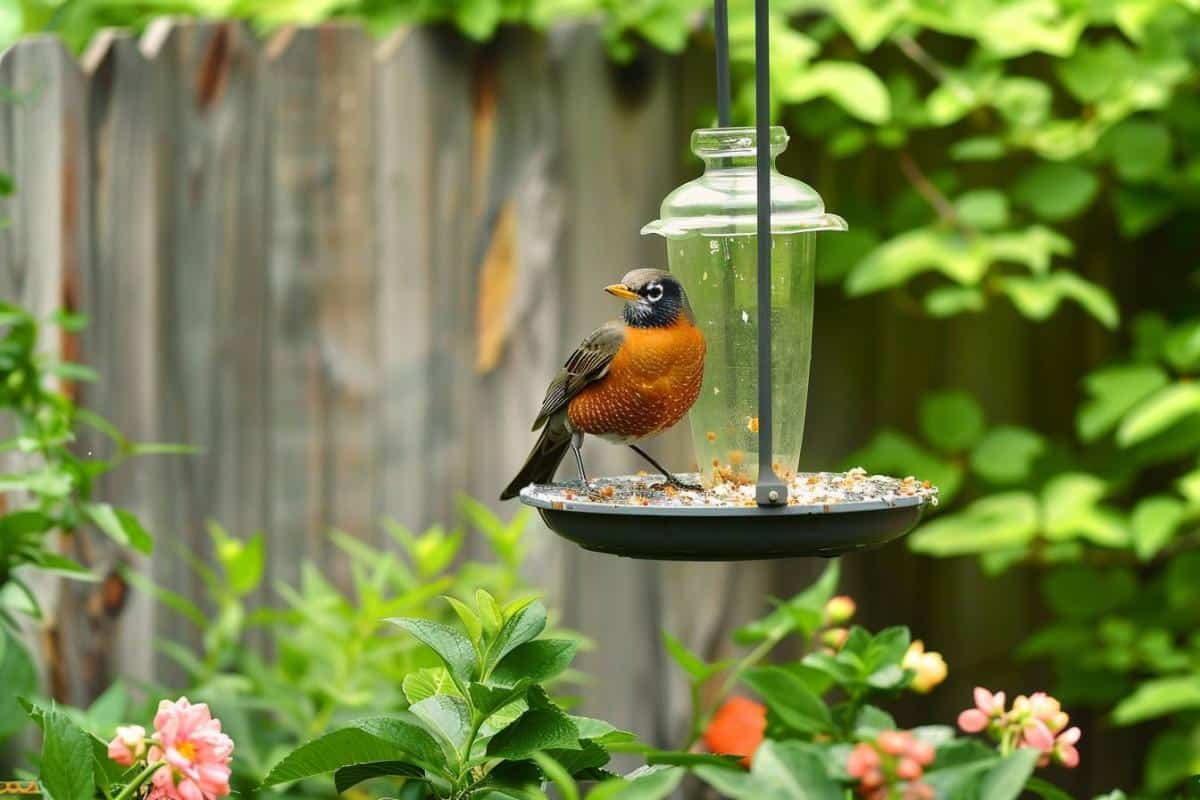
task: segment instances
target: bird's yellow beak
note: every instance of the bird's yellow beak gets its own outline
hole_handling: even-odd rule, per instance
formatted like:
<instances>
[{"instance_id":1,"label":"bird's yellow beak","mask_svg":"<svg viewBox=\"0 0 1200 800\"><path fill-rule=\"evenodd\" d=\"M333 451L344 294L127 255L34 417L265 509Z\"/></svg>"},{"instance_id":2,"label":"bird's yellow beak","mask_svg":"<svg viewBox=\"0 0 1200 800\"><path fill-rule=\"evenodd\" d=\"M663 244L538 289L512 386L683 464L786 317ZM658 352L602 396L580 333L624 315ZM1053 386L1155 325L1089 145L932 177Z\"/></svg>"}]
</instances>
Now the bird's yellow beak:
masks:
<instances>
[{"instance_id":1,"label":"bird's yellow beak","mask_svg":"<svg viewBox=\"0 0 1200 800\"><path fill-rule=\"evenodd\" d=\"M610 294L626 300L633 301L640 299L638 294L623 284L617 283L605 287L605 291Z\"/></svg>"}]
</instances>

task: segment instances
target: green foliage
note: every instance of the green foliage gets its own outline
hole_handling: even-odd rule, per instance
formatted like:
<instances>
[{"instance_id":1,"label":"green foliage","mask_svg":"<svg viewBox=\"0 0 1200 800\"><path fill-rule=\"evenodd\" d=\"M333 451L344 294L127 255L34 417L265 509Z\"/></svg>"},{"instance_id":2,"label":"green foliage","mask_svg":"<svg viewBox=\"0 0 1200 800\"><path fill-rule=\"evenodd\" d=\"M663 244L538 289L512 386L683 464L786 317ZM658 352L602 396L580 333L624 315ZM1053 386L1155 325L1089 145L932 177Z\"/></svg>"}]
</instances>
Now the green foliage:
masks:
<instances>
[{"instance_id":1,"label":"green foliage","mask_svg":"<svg viewBox=\"0 0 1200 800\"><path fill-rule=\"evenodd\" d=\"M57 381L93 379L94 375L85 367L53 359L43 349L43 327L33 315L11 303L0 303L0 419L15 435L0 443L0 454L5 454L10 472L0 476L0 564L0 620L13 626L15 612L39 618L42 612L23 575L28 571L41 571L79 580L97 579L86 567L58 553L51 534L79 535L90 526L126 547L149 554L154 542L132 512L92 500L97 480L129 456L144 452L145 446L129 442L109 423L92 413L78 408ZM97 431L112 442L114 451L110 458L79 457L73 449L83 425ZM86 320L73 314L59 313L53 321L66 331L81 331Z\"/></svg>"},{"instance_id":2,"label":"green foliage","mask_svg":"<svg viewBox=\"0 0 1200 800\"><path fill-rule=\"evenodd\" d=\"M334 771L339 792L365 778L387 776L422 785L418 796L455 798L541 795L542 783L555 782L567 795L577 797L576 779L607 779L608 746L630 742L634 737L597 720L571 716L533 679L550 680L568 667L574 642L542 637L548 613L541 603L524 597L504 604L480 589L472 606L462 601L452 604L462 629L427 619L405 617L390 620L432 651L442 663L409 699L412 703L407 711L356 720L322 735L287 754L265 776L268 787ZM620 781L603 791L606 797L663 797L675 784L645 777L630 782ZM439 671L451 680L432 679Z\"/></svg>"},{"instance_id":3,"label":"green foliage","mask_svg":"<svg viewBox=\"0 0 1200 800\"><path fill-rule=\"evenodd\" d=\"M722 796L746 800L775 797L781 800L841 800L857 787L857 780L846 771L852 746L876 740L885 732L898 729L894 719L879 705L911 689L914 673L904 665L911 642L909 630L898 626L875 633L854 626L837 649L821 646L819 633L828 628L823 609L836 588L838 570L835 562L814 586L783 604L770 615L741 629L758 632L754 637L740 637L758 643L744 658L720 665L707 665L668 636L668 652L688 676L694 703L709 697L710 703L693 711L693 739L712 723L712 712L740 682L759 696L767 709L766 737L753 754L749 772L733 761L679 759ZM1039 752L1028 749L992 749L977 739L957 738L950 727L934 725L911 729L911 735L932 747L935 757L920 779L939 797L972 797L1014 800L1025 790L1058 792L1057 797L1070 797L1043 780L1032 777ZM786 638L795 638L800 660L778 666L759 666ZM651 761L671 761L669 754L651 754ZM888 790L900 797L903 785ZM715 694L711 681L722 678Z\"/></svg>"},{"instance_id":4,"label":"green foliage","mask_svg":"<svg viewBox=\"0 0 1200 800\"><path fill-rule=\"evenodd\" d=\"M990 574L1022 564L1042 569L1042 597L1056 620L1025 641L1022 657L1050 660L1060 677L1054 693L1066 703L1111 708L1111 721L1119 726L1154 721L1162 727L1153 740L1145 770L1145 790L1164 794L1193 773L1200 760L1200 639L1194 633L1200 620L1200 467L1200 397L1191 379L1200 362L1200 322L1191 319L1173 325L1155 314L1135 319L1130 354L1084 376L1074 440L1052 442L1033 430L1007 424L989 428L968 448L960 434L968 414L943 397L922 407L922 443L894 431L884 431L854 458L868 467L913 472L920 476L958 469L947 501L965 493L969 499L938 514L909 538L913 550L935 556L975 555Z\"/></svg>"}]
</instances>

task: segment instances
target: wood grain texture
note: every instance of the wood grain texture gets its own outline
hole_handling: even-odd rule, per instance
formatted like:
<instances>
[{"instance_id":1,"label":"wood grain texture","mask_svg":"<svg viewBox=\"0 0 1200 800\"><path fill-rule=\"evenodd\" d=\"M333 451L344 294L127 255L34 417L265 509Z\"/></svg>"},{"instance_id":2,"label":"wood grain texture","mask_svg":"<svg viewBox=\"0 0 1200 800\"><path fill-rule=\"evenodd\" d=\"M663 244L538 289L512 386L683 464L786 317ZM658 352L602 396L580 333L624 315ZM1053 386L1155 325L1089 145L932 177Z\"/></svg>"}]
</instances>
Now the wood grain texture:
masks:
<instances>
[{"instance_id":1,"label":"wood grain texture","mask_svg":"<svg viewBox=\"0 0 1200 800\"><path fill-rule=\"evenodd\" d=\"M346 567L326 535L334 525L364 540L375 541L375 454L380 387L376 315L377 275L374 255L373 56L369 38L359 27L329 24L318 29L284 30L268 43L264 77L268 111L268 180L271 190L267 235L269 282L271 427L270 456L270 551L292 556L271 561L271 579L294 582L304 558L325 564L334 579L346 578Z\"/></svg>"},{"instance_id":2,"label":"wood grain texture","mask_svg":"<svg viewBox=\"0 0 1200 800\"><path fill-rule=\"evenodd\" d=\"M83 394L82 402L108 419L132 441L158 441L162 378L158 360L161 317L162 223L160 110L166 98L164 76L142 55L137 38L121 33L101 34L83 60L88 74L89 145L91 158L93 236L83 304L92 320L84 341L84 358L103 378ZM151 464L125 465L100 483L97 493L107 501L130 508L150 531L158 532L159 559L153 564L135 561L156 579L167 558L179 557L164 526L167 515L165 474ZM96 631L98 646L108 648L127 674L144 679L155 677L155 659L144 640L160 621L164 630L177 628L177 620L171 620L142 593L134 593L115 638L107 631Z\"/></svg>"},{"instance_id":3,"label":"wood grain texture","mask_svg":"<svg viewBox=\"0 0 1200 800\"><path fill-rule=\"evenodd\" d=\"M170 87L158 111L162 127L161 318L156 351L162 381L158 409L161 436L167 441L195 445L196 455L163 459L168 505L163 529L178 547L211 562L212 543L205 524L214 519L241 537L268 528L268 461L270 437L267 324L268 273L264 267L267 182L260 46L245 28L234 23L190 23L163 20L152 25L142 39L157 72ZM159 579L192 597L203 596L203 581L187 561L168 549L156 560ZM199 631L188 631L188 644L199 644Z\"/></svg>"}]
</instances>

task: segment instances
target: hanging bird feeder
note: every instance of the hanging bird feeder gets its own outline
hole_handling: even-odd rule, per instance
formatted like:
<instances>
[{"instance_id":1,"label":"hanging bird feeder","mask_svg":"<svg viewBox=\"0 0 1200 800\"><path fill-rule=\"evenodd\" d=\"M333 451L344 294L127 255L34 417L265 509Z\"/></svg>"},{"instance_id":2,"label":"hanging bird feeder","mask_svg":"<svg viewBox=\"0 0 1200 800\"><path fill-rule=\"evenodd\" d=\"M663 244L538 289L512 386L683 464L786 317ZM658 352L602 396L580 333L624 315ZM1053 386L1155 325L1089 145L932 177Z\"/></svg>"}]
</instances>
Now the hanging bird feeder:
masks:
<instances>
[{"instance_id":1,"label":"hanging bird feeder","mask_svg":"<svg viewBox=\"0 0 1200 800\"><path fill-rule=\"evenodd\" d=\"M587 549L637 558L676 560L734 560L836 555L875 547L902 536L917 524L926 504L936 503L937 489L916 480L867 475L862 469L843 473L799 473L811 357L817 237L820 231L845 231L845 220L828 212L814 189L775 170L774 160L788 144L784 128L769 126L769 54L767 0L755 1L756 127L729 127L728 24L726 0L715 0L718 108L719 127L694 131L691 150L706 163L704 174L667 195L659 218L642 230L666 238L669 269L684 286L707 345L703 385L689 416L699 473L697 488L680 488L664 483L660 476L633 476L529 486L520 492L521 501L538 509L549 528Z\"/></svg>"}]
</instances>

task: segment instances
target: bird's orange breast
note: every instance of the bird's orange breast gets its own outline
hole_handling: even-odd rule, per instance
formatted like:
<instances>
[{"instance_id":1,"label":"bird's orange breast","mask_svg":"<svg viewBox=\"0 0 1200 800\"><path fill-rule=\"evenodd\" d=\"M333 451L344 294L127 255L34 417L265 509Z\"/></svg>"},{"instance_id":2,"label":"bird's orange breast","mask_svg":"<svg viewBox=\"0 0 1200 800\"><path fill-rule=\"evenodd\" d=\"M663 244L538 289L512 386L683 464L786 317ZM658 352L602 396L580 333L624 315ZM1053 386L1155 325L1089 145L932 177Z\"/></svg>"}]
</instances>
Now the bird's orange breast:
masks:
<instances>
[{"instance_id":1,"label":"bird's orange breast","mask_svg":"<svg viewBox=\"0 0 1200 800\"><path fill-rule=\"evenodd\" d=\"M624 340L605 377L585 388L571 400L568 409L568 419L574 429L587 433L621 441L632 441L656 434L678 423L695 402L701 387L706 346L702 333L689 321L682 319L671 327L655 328L626 327Z\"/></svg>"}]
</instances>

